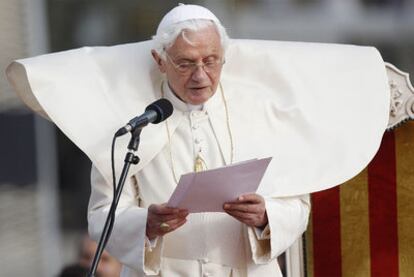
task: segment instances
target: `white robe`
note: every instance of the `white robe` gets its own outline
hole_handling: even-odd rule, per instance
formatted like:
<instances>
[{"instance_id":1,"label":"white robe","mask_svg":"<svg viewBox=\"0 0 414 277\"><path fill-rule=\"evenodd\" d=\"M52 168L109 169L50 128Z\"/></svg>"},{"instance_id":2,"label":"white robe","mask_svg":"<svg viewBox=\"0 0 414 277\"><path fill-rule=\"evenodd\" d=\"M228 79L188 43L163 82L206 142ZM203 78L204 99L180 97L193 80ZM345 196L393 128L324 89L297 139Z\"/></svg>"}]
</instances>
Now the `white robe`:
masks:
<instances>
[{"instance_id":1,"label":"white robe","mask_svg":"<svg viewBox=\"0 0 414 277\"><path fill-rule=\"evenodd\" d=\"M269 220L270 241L255 241L250 228L244 228L246 266L238 272L265 276L273 265L255 266L277 256L293 242L305 228L309 206L306 197L298 198L293 197L321 190L341 184L359 173L371 160L379 147L382 135L388 122L389 90L384 64L378 52L373 48L342 45L246 40L233 40L228 50L221 80L226 94L235 147L234 161L274 156L258 189L258 193L265 196ZM115 131L160 96L159 90L161 75L150 55L152 41L110 47L89 47L16 61L7 68L7 76L13 87L29 107L52 120L74 143L88 155L103 177L95 174L89 216L91 234L96 238L102 227L111 196L110 144ZM110 251L125 264L143 274L144 250L146 209L138 208L133 187L128 182L122 197L112 239L109 244ZM156 161L168 143L164 124L148 126L143 132L138 155L142 161L136 166L131 166L130 177L135 174L140 180L140 172ZM224 109L219 108L208 112L210 125L217 135L218 144L226 151L230 148L226 133ZM118 173L121 167L128 139L126 135L119 140L115 157ZM185 115L175 111L169 121L173 137ZM199 268L199 261L164 260L165 268L183 263L188 267ZM144 260L150 264L147 270L156 269L159 262L156 247L150 258ZM155 200L166 202L164 195ZM143 207L150 203L141 198ZM223 160L227 163L228 155L223 154ZM167 249L168 243L158 242ZM185 164L178 160L177 168ZM219 241L225 245L225 238Z\"/></svg>"},{"instance_id":2,"label":"white robe","mask_svg":"<svg viewBox=\"0 0 414 277\"><path fill-rule=\"evenodd\" d=\"M167 202L176 185L173 176L170 154L171 150L175 173L179 175L191 171L195 156L200 150L208 168L223 166L230 158L229 133L215 130L209 119L210 115L224 108L219 90L206 104L202 111L188 111L186 105L173 95L165 85L166 96L173 104L176 111L184 115L171 138L171 147L167 144L158 155L126 184L117 212L115 227L107 249L125 265L121 276L143 276L156 274L162 276L281 276L276 257L283 252L301 235L306 228L310 206L308 196L280 198L265 196L265 200L269 224L263 231L256 228L248 227L225 213L198 213L189 215L187 224L162 238L158 238L153 248L145 238L146 209L150 204ZM112 199L112 186L108 184L94 167L92 173L92 191L88 216L90 231L93 238L98 239ZM226 124L226 117L220 119L221 124ZM222 146L219 141L228 141Z\"/></svg>"}]
</instances>

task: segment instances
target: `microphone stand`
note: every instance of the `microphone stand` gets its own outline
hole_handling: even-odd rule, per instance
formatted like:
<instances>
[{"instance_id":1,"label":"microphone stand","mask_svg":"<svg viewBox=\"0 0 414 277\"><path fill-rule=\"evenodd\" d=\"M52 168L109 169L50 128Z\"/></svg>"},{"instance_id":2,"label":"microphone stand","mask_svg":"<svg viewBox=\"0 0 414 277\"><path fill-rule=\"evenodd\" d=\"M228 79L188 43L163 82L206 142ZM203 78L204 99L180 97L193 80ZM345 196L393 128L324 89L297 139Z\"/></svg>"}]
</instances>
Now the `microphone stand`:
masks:
<instances>
[{"instance_id":1,"label":"microphone stand","mask_svg":"<svg viewBox=\"0 0 414 277\"><path fill-rule=\"evenodd\" d=\"M126 155L124 160L124 164L120 178L114 194L114 198L112 202L100 239L97 248L92 265L88 274L88 277L94 277L98 266L99 261L112 231L115 219L115 212L120 198L127 175L131 164L138 164L140 160L138 156L135 155L135 153L138 149L142 128L137 128L131 132L131 138L128 145L128 151Z\"/></svg>"}]
</instances>

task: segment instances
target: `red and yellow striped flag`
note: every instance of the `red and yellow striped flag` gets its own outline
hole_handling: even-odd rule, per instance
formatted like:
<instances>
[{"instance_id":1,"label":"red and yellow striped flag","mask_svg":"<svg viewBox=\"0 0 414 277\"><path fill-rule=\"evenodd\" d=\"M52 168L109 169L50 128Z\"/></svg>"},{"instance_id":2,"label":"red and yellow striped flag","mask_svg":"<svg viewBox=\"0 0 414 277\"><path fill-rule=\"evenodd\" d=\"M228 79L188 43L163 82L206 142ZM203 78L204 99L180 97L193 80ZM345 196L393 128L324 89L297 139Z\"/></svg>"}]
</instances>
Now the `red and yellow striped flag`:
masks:
<instances>
[{"instance_id":1,"label":"red and yellow striped flag","mask_svg":"<svg viewBox=\"0 0 414 277\"><path fill-rule=\"evenodd\" d=\"M386 277L399 276L414 276L414 122L408 122L395 130L385 134L379 151L366 169L345 185L316 193L312 195L312 211L310 223L306 236L306 260L307 276L320 277L333 277L340 276L347 277L382 276Z\"/></svg>"}]
</instances>

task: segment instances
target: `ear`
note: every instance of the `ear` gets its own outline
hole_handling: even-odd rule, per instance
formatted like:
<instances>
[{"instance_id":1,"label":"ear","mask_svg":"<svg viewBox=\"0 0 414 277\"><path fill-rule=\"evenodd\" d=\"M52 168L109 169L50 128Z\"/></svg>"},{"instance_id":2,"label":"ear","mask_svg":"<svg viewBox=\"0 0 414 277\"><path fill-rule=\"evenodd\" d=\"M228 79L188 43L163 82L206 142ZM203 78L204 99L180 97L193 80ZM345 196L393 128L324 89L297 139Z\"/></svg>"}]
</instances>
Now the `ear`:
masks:
<instances>
[{"instance_id":1,"label":"ear","mask_svg":"<svg viewBox=\"0 0 414 277\"><path fill-rule=\"evenodd\" d=\"M161 73L165 73L166 71L166 66L165 62L157 52L153 49L152 48L151 53Z\"/></svg>"}]
</instances>

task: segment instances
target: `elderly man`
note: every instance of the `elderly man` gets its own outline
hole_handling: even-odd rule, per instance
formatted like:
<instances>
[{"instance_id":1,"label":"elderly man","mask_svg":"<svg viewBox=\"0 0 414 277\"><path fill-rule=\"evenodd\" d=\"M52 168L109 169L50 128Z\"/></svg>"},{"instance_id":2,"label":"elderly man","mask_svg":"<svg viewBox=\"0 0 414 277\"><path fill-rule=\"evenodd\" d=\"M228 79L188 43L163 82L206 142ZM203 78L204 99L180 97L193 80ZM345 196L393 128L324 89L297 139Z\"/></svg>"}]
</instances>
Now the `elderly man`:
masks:
<instances>
[{"instance_id":1,"label":"elderly man","mask_svg":"<svg viewBox=\"0 0 414 277\"><path fill-rule=\"evenodd\" d=\"M166 76L159 86L159 95L171 100L176 113L180 113L182 118L175 130L171 130L172 119L167 120L164 131L168 134L169 142L147 165L130 179L123 193L113 234L108 246L109 252L124 263L123 276L145 276L150 275L173 276L276 276L281 275L276 258L290 246L306 229L309 210L309 196L274 198L269 195L249 194L243 195L231 202L222 204L226 213L209 213L189 214L187 210L169 207L165 204L177 184L177 177L188 172L219 167L234 162L234 153L237 149L237 137L233 137L232 122L238 119L230 117L227 101L237 101L236 97L244 97L220 84L221 71L225 63L225 55L228 37L218 19L208 10L200 6L180 5L172 10L163 18L153 39L154 47L152 54L160 72ZM93 235L97 240L101 229L92 226L101 226L112 197L111 187L94 167L92 171L92 192L89 210L89 222ZM218 120L212 123L211 116L218 116Z\"/></svg>"}]
</instances>

